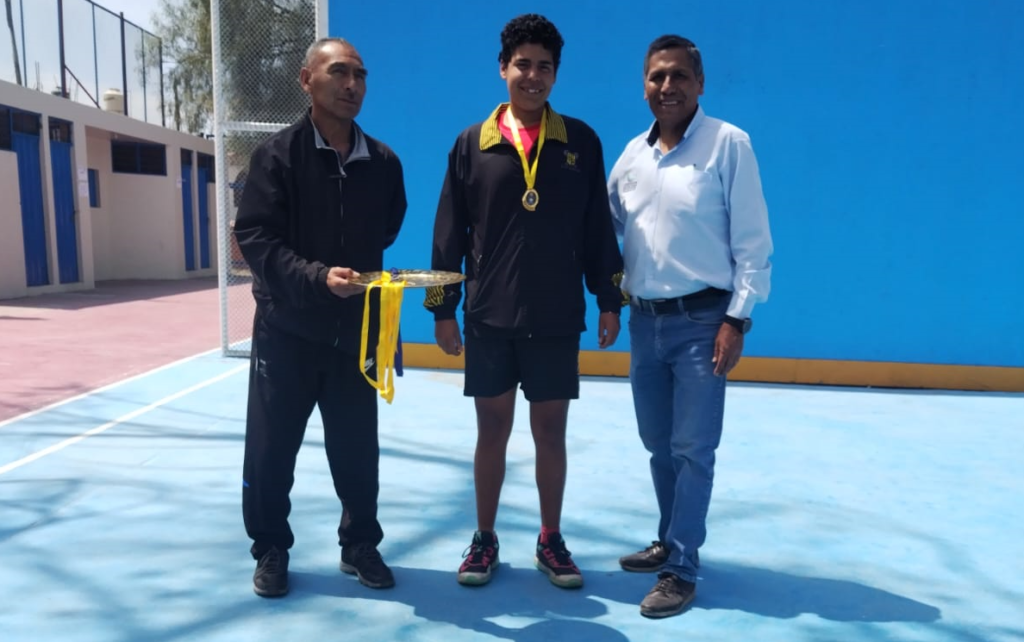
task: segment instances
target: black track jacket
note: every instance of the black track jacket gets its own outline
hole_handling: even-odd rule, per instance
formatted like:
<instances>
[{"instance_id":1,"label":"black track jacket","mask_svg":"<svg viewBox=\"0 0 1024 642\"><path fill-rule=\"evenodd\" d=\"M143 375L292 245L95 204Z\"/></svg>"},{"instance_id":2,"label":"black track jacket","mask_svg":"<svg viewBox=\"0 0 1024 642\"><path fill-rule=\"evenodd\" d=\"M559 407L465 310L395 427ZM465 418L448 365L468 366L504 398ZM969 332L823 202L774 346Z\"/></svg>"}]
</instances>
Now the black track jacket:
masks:
<instances>
[{"instance_id":1,"label":"black track jacket","mask_svg":"<svg viewBox=\"0 0 1024 642\"><path fill-rule=\"evenodd\" d=\"M359 354L364 297L358 295L342 299L332 294L325 285L329 267L349 267L361 272L382 270L384 250L394 242L402 225L407 207L401 161L387 145L368 136L354 124L353 151L341 170L334 150L317 148L313 122L308 114L297 123L273 135L253 153L234 228L235 237L253 276L253 293L257 303L257 315L270 327L314 342L334 346L348 353ZM365 141L364 155L356 145L360 137ZM376 344L376 332L371 332L371 343Z\"/></svg>"},{"instance_id":2,"label":"black track jacket","mask_svg":"<svg viewBox=\"0 0 1024 642\"><path fill-rule=\"evenodd\" d=\"M465 262L466 295L463 309L466 331L496 333L508 336L569 336L585 331L585 302L583 284L596 297L600 312L619 312L624 297L619 287L623 263L610 214L602 147L597 134L582 121L546 110L546 137L538 164L536 187L540 197L536 211L525 210L521 200L526 189L522 163L515 147L501 136L497 123L500 106L488 119L461 132L452 149L435 219L431 269L460 272ZM425 305L438 320L454 318L463 291L461 284L428 289ZM530 162L537 152L534 143Z\"/></svg>"}]
</instances>

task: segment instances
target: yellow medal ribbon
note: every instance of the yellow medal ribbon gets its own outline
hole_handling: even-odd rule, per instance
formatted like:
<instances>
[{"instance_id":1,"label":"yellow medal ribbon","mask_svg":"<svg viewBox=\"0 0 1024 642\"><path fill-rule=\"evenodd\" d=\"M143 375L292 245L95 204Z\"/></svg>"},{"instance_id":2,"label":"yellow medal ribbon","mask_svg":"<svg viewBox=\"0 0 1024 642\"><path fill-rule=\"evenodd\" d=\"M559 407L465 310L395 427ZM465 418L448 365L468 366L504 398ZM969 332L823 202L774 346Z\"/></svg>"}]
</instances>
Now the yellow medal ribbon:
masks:
<instances>
[{"instance_id":1,"label":"yellow medal ribbon","mask_svg":"<svg viewBox=\"0 0 1024 642\"><path fill-rule=\"evenodd\" d=\"M528 160L517 124L512 114L510 105L506 112L509 128L512 132L515 146L523 165L523 171L527 189L523 196L522 201L524 208L530 211L535 211L540 198L534 186L536 181L539 160L546 135L546 110L542 116L540 129L538 138L536 142L537 148L537 153L531 166Z\"/></svg>"},{"instance_id":2,"label":"yellow medal ribbon","mask_svg":"<svg viewBox=\"0 0 1024 642\"><path fill-rule=\"evenodd\" d=\"M367 286L365 295L361 342L359 360L359 368L365 379L376 389L380 391L381 397L391 404L394 396L393 381L398 342L399 325L405 282L404 280L393 281L390 272L385 270L379 279L372 282ZM370 294L375 287L381 290L380 326L375 363L377 374L376 381L367 375L365 366L369 337Z\"/></svg>"}]
</instances>

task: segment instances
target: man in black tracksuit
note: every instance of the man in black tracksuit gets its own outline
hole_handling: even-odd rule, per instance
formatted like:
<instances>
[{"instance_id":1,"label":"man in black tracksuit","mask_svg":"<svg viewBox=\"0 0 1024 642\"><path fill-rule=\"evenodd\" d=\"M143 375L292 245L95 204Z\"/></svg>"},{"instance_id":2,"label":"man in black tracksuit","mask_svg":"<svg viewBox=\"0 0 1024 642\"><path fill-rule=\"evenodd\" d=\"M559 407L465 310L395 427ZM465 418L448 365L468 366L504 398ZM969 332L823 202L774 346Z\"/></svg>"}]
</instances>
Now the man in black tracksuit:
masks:
<instances>
[{"instance_id":1,"label":"man in black tracksuit","mask_svg":"<svg viewBox=\"0 0 1024 642\"><path fill-rule=\"evenodd\" d=\"M475 397L478 431L474 467L477 507L477 530L457 576L460 584L487 584L498 565L498 541L494 529L516 399L516 384L520 384L530 405L530 422L536 448L536 474L542 520L534 562L557 587L578 588L583 580L559 532L566 472L565 432L569 402L579 396L579 340L585 326L584 284L597 297L599 348L611 347L618 333L623 296L617 284L621 277L622 261L610 216L601 143L593 130L581 121L555 113L546 102L555 81L563 40L554 25L540 15L528 14L512 19L501 34L500 72L508 87L509 102L496 108L486 120L461 132L451 152L435 221L432 269L460 272L465 263L465 395ZM436 343L450 356L462 353L462 339L455 313L462 294L461 285L428 289L426 305L434 314Z\"/></svg>"},{"instance_id":2,"label":"man in black tracksuit","mask_svg":"<svg viewBox=\"0 0 1024 642\"><path fill-rule=\"evenodd\" d=\"M364 381L360 368L370 370L372 364L358 364L365 288L348 281L363 271L382 270L384 250L395 241L407 208L401 163L391 148L363 133L354 121L365 94L366 70L355 48L341 39L322 39L309 48L299 79L312 101L311 111L295 124L271 137L254 152L234 228L235 237L253 276L253 292L257 306L253 332L243 478L243 514L256 564L254 591L264 597L282 596L288 591L288 550L295 541L288 520L296 459L312 408L319 405L329 466L343 509L339 533L342 571L356 574L362 583L377 589L393 586L394 578L376 548L384 536L377 519L379 445L376 390Z\"/></svg>"}]
</instances>

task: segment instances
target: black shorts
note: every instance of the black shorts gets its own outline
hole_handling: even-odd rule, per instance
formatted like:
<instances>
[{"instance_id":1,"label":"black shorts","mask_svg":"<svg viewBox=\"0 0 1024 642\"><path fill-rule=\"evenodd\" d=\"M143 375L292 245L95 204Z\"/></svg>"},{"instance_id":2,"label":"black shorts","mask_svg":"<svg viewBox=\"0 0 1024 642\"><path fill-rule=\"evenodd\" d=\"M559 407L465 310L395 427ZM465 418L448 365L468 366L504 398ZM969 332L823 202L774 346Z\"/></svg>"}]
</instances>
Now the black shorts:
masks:
<instances>
[{"instance_id":1,"label":"black shorts","mask_svg":"<svg viewBox=\"0 0 1024 642\"><path fill-rule=\"evenodd\" d=\"M527 400L533 402L579 399L579 337L506 338L482 337L467 332L465 339L465 397L497 397L520 384Z\"/></svg>"}]
</instances>

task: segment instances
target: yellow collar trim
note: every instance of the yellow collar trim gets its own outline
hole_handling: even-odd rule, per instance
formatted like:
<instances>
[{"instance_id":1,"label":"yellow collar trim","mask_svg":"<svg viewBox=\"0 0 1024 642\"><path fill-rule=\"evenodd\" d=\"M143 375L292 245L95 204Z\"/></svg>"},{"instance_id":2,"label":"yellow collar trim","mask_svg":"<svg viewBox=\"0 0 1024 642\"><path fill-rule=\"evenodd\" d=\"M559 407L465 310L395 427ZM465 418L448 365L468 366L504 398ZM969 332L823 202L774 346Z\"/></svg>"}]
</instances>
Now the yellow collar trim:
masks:
<instances>
[{"instance_id":1,"label":"yellow collar trim","mask_svg":"<svg viewBox=\"0 0 1024 642\"><path fill-rule=\"evenodd\" d=\"M480 150L485 150L500 143L502 139L497 120L499 113L510 104L502 103L495 109L483 124L480 136ZM564 145L568 143L566 126L563 118L547 105L544 115L546 122L546 139L561 141Z\"/></svg>"}]
</instances>

